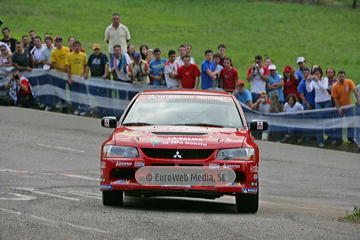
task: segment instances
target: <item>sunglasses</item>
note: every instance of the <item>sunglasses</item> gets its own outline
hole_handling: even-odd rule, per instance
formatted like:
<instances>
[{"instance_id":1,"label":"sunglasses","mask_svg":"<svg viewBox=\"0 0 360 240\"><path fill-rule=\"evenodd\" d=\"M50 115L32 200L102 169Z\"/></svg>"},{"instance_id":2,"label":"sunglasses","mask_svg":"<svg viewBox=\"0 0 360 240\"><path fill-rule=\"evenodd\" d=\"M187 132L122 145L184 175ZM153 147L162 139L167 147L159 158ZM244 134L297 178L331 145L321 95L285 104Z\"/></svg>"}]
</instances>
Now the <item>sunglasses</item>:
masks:
<instances>
[{"instance_id":1,"label":"sunglasses","mask_svg":"<svg viewBox=\"0 0 360 240\"><path fill-rule=\"evenodd\" d=\"M2 52L7 50L5 49L1 49Z\"/></svg>"},{"instance_id":2,"label":"sunglasses","mask_svg":"<svg viewBox=\"0 0 360 240\"><path fill-rule=\"evenodd\" d=\"M268 94L264 91L263 91L261 92L259 93L261 94Z\"/></svg>"}]
</instances>

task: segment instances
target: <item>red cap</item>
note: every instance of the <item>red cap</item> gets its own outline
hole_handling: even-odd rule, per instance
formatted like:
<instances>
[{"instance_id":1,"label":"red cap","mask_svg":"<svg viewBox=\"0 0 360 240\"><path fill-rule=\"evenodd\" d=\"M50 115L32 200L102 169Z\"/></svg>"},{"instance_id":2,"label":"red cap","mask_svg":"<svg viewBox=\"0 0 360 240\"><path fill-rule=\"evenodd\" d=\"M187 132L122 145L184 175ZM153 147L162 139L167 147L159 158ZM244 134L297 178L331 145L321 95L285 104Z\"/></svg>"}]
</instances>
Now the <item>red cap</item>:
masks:
<instances>
[{"instance_id":1,"label":"red cap","mask_svg":"<svg viewBox=\"0 0 360 240\"><path fill-rule=\"evenodd\" d=\"M236 86L240 85L242 85L240 84L245 85L244 82L245 81L240 80L238 82L237 80Z\"/></svg>"},{"instance_id":2,"label":"red cap","mask_svg":"<svg viewBox=\"0 0 360 240\"><path fill-rule=\"evenodd\" d=\"M284 68L284 72L291 72L292 70L291 66L287 66Z\"/></svg>"}]
</instances>

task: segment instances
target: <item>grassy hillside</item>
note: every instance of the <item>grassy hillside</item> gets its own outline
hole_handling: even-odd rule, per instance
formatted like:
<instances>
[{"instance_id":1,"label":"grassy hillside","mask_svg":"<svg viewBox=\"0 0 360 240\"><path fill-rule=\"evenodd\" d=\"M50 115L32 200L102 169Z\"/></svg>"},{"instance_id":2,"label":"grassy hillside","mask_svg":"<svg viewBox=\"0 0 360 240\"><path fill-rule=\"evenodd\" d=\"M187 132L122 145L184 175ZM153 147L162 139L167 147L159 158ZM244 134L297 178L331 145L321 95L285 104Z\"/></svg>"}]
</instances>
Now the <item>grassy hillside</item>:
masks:
<instances>
[{"instance_id":1,"label":"grassy hillside","mask_svg":"<svg viewBox=\"0 0 360 240\"><path fill-rule=\"evenodd\" d=\"M104 40L104 30L111 22L111 15L115 12L121 13L121 22L129 28L132 38L131 43L135 44L137 51L140 45L146 44L152 48L160 47L165 58L169 49L177 50L180 44L193 44L192 54L198 65L204 60L204 51L209 48L217 52L217 44L222 43L227 45L226 55L233 58L234 66L238 69L241 78L245 80L247 68L252 64L255 55L271 56L281 72L285 65L295 65L297 56L304 56L307 60L308 66L318 64L324 68L333 67L337 70L344 69L349 77L359 84L360 66L359 34L360 30L360 11L349 8L330 6L316 6L285 3L221 0L176 0L168 1L164 0L152 1L145 0L129 1L120 0L114 1L109 0L97 1L93 0L61 1L47 0L49 1L5 0L2 5L2 18L4 22L3 27L9 27L13 37L19 39L31 29L35 29L39 35L49 32L52 36L61 35L66 38L72 35L82 42L86 52L90 54L92 44L99 43L103 46L103 50L107 52L107 46Z\"/></svg>"}]
</instances>

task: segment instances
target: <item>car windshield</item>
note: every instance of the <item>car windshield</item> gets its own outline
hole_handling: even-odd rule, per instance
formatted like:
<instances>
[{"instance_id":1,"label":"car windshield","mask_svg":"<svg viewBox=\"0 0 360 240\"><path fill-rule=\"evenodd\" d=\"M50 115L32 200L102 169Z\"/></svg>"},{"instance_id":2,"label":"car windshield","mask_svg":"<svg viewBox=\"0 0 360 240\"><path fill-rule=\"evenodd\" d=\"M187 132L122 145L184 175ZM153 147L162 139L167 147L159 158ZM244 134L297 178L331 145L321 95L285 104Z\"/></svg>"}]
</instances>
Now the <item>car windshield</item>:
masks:
<instances>
[{"instance_id":1,"label":"car windshield","mask_svg":"<svg viewBox=\"0 0 360 240\"><path fill-rule=\"evenodd\" d=\"M140 95L133 104L123 120L122 125L126 126L157 125L175 125L196 126L217 127L244 128L243 122L235 103L231 97L227 96L223 97L214 96L182 95Z\"/></svg>"}]
</instances>

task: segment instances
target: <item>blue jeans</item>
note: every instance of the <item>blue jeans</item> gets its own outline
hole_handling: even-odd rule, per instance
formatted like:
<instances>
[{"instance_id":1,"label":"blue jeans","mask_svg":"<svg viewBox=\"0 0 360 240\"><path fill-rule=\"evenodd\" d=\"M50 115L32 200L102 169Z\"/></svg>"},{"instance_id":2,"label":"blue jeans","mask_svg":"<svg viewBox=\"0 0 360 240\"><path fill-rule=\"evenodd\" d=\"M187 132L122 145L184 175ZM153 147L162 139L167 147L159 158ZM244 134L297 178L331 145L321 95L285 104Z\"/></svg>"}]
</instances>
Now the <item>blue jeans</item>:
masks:
<instances>
[{"instance_id":1,"label":"blue jeans","mask_svg":"<svg viewBox=\"0 0 360 240\"><path fill-rule=\"evenodd\" d=\"M346 117L350 117L354 116L353 108L348 108L350 109L343 109L343 114L341 117L338 112L335 114L335 118L338 118L340 120L337 120L337 121L341 120L339 118ZM342 128L336 128L335 131L336 138L336 142L341 143L343 142L342 135ZM352 139L354 138L355 130L353 126L348 126L347 131L347 137L348 139ZM357 110L358 112L358 107Z\"/></svg>"},{"instance_id":2,"label":"blue jeans","mask_svg":"<svg viewBox=\"0 0 360 240\"><path fill-rule=\"evenodd\" d=\"M260 94L258 93L252 92L251 94L252 96L252 100L254 104L260 97Z\"/></svg>"},{"instance_id":3,"label":"blue jeans","mask_svg":"<svg viewBox=\"0 0 360 240\"><path fill-rule=\"evenodd\" d=\"M329 101L319 102L315 102L315 109L320 109L329 108L333 107L333 104L331 100L327 100ZM317 142L320 143L324 143L324 137L323 139L324 131L322 128L321 130L317 130ZM319 123L323 120L321 119L327 119L331 118L331 113L319 113L320 117L319 115L319 119L318 117ZM327 131L326 132L329 136L329 132Z\"/></svg>"},{"instance_id":4,"label":"blue jeans","mask_svg":"<svg viewBox=\"0 0 360 240\"><path fill-rule=\"evenodd\" d=\"M355 136L356 140L356 144L359 145L360 143L360 105L357 105L356 108L356 120L357 124Z\"/></svg>"}]
</instances>

